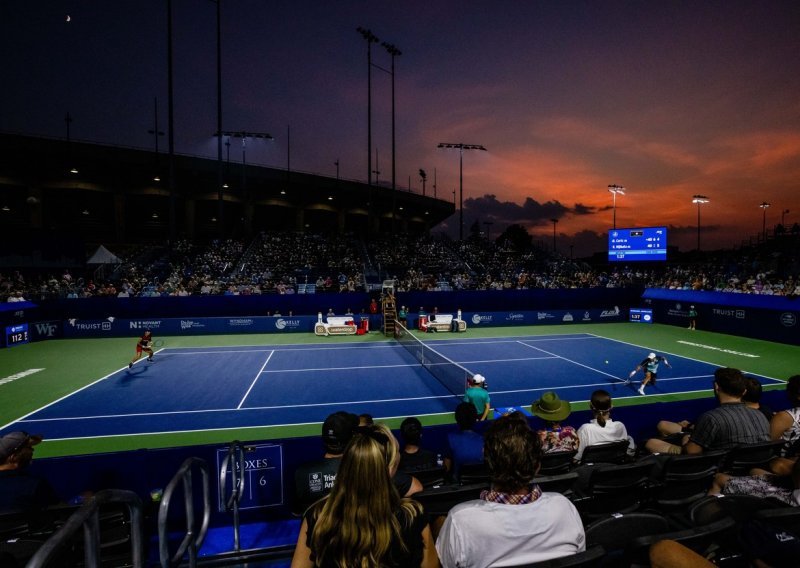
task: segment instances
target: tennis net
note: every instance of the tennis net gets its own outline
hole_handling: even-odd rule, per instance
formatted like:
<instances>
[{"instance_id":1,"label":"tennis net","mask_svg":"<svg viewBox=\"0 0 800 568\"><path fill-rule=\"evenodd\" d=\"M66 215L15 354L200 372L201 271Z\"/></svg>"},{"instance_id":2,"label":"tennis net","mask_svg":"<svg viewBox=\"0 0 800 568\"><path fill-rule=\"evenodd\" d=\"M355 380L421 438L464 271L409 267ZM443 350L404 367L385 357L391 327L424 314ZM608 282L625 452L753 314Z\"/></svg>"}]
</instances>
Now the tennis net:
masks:
<instances>
[{"instance_id":1,"label":"tennis net","mask_svg":"<svg viewBox=\"0 0 800 568\"><path fill-rule=\"evenodd\" d=\"M468 380L472 378L474 373L435 350L415 337L413 333L400 323L395 321L396 337L398 343L402 346L432 375L453 394L458 397L463 396L466 389Z\"/></svg>"}]
</instances>

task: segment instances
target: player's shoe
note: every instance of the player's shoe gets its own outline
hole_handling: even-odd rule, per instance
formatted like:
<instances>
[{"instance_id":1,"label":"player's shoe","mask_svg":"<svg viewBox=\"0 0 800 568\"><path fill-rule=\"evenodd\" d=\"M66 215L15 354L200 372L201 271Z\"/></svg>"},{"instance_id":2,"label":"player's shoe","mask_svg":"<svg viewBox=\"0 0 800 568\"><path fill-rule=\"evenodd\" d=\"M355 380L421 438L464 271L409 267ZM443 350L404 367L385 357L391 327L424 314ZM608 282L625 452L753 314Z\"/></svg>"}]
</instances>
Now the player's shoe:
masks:
<instances>
[{"instance_id":1,"label":"player's shoe","mask_svg":"<svg viewBox=\"0 0 800 568\"><path fill-rule=\"evenodd\" d=\"M641 385L637 392L641 395L645 395L645 393L644 389L645 389L644 385Z\"/></svg>"},{"instance_id":2,"label":"player's shoe","mask_svg":"<svg viewBox=\"0 0 800 568\"><path fill-rule=\"evenodd\" d=\"M147 358L148 363L149 362L153 362L153 357L151 356Z\"/></svg>"},{"instance_id":3,"label":"player's shoe","mask_svg":"<svg viewBox=\"0 0 800 568\"><path fill-rule=\"evenodd\" d=\"M132 368L133 364L132 362L129 362L128 368L130 368L128 369Z\"/></svg>"}]
</instances>

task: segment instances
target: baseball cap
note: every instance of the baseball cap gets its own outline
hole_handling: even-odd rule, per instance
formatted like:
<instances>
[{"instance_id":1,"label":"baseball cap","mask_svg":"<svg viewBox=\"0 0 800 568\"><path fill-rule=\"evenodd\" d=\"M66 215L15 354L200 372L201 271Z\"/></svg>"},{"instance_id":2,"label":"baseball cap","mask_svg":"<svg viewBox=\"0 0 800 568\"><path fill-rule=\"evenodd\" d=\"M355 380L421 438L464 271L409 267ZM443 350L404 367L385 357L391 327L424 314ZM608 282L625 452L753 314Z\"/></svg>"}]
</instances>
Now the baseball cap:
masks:
<instances>
[{"instance_id":1,"label":"baseball cap","mask_svg":"<svg viewBox=\"0 0 800 568\"><path fill-rule=\"evenodd\" d=\"M359 419L357 415L343 411L339 411L328 416L323 424L322 431L323 442L328 453L342 453L345 447L350 440L356 427L358 427Z\"/></svg>"},{"instance_id":2,"label":"baseball cap","mask_svg":"<svg viewBox=\"0 0 800 568\"><path fill-rule=\"evenodd\" d=\"M478 384L481 384L485 382L485 377L480 374L476 374L472 377L471 382Z\"/></svg>"},{"instance_id":3,"label":"baseball cap","mask_svg":"<svg viewBox=\"0 0 800 568\"><path fill-rule=\"evenodd\" d=\"M654 352L650 352L647 358L650 359L654 359L656 358L656 354Z\"/></svg>"},{"instance_id":4,"label":"baseball cap","mask_svg":"<svg viewBox=\"0 0 800 568\"><path fill-rule=\"evenodd\" d=\"M33 435L20 431L16 431L7 434L0 438L0 462L4 462L12 455L24 447L38 445L42 440L42 436Z\"/></svg>"}]
</instances>

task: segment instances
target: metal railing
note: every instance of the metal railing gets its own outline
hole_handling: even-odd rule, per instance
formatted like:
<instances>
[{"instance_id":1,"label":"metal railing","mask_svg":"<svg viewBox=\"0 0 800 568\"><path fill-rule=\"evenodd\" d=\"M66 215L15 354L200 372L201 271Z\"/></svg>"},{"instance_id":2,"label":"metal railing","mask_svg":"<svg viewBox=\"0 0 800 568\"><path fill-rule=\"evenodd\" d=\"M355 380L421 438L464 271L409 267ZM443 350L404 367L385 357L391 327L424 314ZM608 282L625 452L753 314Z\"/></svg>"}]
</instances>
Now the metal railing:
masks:
<instances>
[{"instance_id":1,"label":"metal railing","mask_svg":"<svg viewBox=\"0 0 800 568\"><path fill-rule=\"evenodd\" d=\"M184 556L188 552L189 565L193 568L197 566L197 557L198 551L204 540L209 526L211 510L210 476L208 463L201 458L192 457L186 459L171 480L164 491L159 508L158 518L159 560L162 568L169 568L180 564ZM173 494L181 483L183 486L185 511L186 515L186 532L175 554L170 557L167 520L169 508ZM202 482L203 513L201 526L196 531L193 492L193 471L196 469L200 471Z\"/></svg>"},{"instance_id":2,"label":"metal railing","mask_svg":"<svg viewBox=\"0 0 800 568\"><path fill-rule=\"evenodd\" d=\"M246 448L238 441L233 441L229 447L228 452L221 464L219 483L220 490L221 508L233 514L234 548L235 553L240 551L240 528L239 505L246 486L245 467L245 454ZM230 494L226 495L228 476L230 470Z\"/></svg>"},{"instance_id":3,"label":"metal railing","mask_svg":"<svg viewBox=\"0 0 800 568\"><path fill-rule=\"evenodd\" d=\"M127 506L130 518L131 567L135 568L145 568L142 525L143 509L142 501L135 493L125 490L104 490L91 497L83 506L70 516L66 523L42 545L29 561L26 568L39 568L47 566L81 527L84 533L84 563L86 568L99 568L101 564L101 535L100 510L104 505L120 503Z\"/></svg>"}]
</instances>

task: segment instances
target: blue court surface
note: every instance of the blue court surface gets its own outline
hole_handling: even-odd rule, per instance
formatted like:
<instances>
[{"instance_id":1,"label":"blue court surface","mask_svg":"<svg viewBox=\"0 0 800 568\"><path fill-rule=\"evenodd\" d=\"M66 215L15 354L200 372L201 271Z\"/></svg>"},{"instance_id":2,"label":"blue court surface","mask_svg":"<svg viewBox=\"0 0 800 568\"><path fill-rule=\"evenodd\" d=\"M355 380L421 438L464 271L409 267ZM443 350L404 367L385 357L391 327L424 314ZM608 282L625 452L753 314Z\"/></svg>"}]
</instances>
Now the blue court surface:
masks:
<instances>
[{"instance_id":1,"label":"blue court surface","mask_svg":"<svg viewBox=\"0 0 800 568\"><path fill-rule=\"evenodd\" d=\"M334 342L329 344L200 348L169 348L158 351L152 364L142 359L130 369L125 367L17 421L17 426L52 440L122 435L213 430L259 426L318 423L335 410L368 413L380 419L452 413L460 398L453 393L463 392L463 373L452 364L439 362L442 367L454 371L449 390L426 369L402 346L395 341L364 344ZM630 384L625 383L629 373L652 349L588 334L438 340L426 342L449 360L486 377L493 407L527 406L545 390L557 390L562 399L586 402L594 389L606 389L616 398L641 397L636 391L643 376L640 371ZM672 368L660 365L657 384L647 388L647 394L675 394L709 390L716 365L657 351L668 358ZM781 381L758 376L764 385Z\"/></svg>"}]
</instances>

